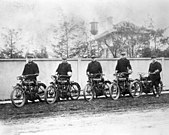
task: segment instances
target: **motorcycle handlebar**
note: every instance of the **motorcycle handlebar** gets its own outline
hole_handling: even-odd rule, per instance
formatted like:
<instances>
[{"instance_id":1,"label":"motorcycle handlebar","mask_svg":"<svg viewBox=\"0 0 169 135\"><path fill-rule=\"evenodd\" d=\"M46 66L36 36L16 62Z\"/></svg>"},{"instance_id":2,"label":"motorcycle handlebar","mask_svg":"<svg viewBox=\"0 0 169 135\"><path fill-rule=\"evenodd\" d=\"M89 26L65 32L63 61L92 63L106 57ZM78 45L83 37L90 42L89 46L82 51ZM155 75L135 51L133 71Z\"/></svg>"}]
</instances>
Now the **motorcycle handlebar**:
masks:
<instances>
[{"instance_id":1,"label":"motorcycle handlebar","mask_svg":"<svg viewBox=\"0 0 169 135\"><path fill-rule=\"evenodd\" d=\"M128 75L132 73L125 72L121 72L120 73L116 73L112 74L115 76L120 75Z\"/></svg>"},{"instance_id":2,"label":"motorcycle handlebar","mask_svg":"<svg viewBox=\"0 0 169 135\"><path fill-rule=\"evenodd\" d=\"M101 73L98 73L94 74L86 74L90 77L93 77L99 75L104 76L106 74Z\"/></svg>"}]
</instances>

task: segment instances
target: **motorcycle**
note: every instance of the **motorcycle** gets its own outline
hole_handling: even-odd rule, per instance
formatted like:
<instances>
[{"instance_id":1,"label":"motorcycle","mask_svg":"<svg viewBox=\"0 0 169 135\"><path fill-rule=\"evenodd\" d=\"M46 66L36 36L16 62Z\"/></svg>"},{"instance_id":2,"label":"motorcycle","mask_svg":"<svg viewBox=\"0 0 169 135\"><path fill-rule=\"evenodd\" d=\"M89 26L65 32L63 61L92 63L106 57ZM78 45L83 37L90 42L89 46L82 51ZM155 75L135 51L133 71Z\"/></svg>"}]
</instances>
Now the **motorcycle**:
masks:
<instances>
[{"instance_id":1,"label":"motorcycle","mask_svg":"<svg viewBox=\"0 0 169 135\"><path fill-rule=\"evenodd\" d=\"M137 80L140 84L142 93L145 93L146 95L150 93L153 93L154 96L158 95L157 94L157 92L155 88L152 84L152 81L151 81L149 76L143 73L139 73L139 79L136 79L136 82ZM163 89L163 85L162 81L160 81L159 86L159 94L161 94L161 92ZM151 74L153 74L152 72Z\"/></svg>"},{"instance_id":2,"label":"motorcycle","mask_svg":"<svg viewBox=\"0 0 169 135\"><path fill-rule=\"evenodd\" d=\"M36 76L38 75L30 74L32 75L19 76L18 75L17 80L19 80L19 83L18 83L14 86L12 91L10 95L10 96L12 103L14 106L19 108L25 105L28 101L29 100L33 102L38 99L39 101L43 101L44 97L45 89L46 89L46 85L43 83L39 81L31 81L26 79L27 77L32 76Z\"/></svg>"},{"instance_id":3,"label":"motorcycle","mask_svg":"<svg viewBox=\"0 0 169 135\"><path fill-rule=\"evenodd\" d=\"M88 75L88 80L86 85L83 91L84 99L88 101L91 101L94 97L94 95L97 99L98 96L102 96L103 95L107 98L109 94L109 91L111 82L107 80L106 82L103 78L103 75L105 74L98 73L96 74L94 74Z\"/></svg>"},{"instance_id":4,"label":"motorcycle","mask_svg":"<svg viewBox=\"0 0 169 135\"><path fill-rule=\"evenodd\" d=\"M52 75L51 77L53 80L47 88L45 94L45 99L46 103L51 104L55 103L55 102L60 100L61 99L67 99L67 101L70 97L72 100L77 100L79 98L80 94L80 90L81 90L80 86L77 82L71 81L70 80L70 76L66 75Z\"/></svg>"},{"instance_id":5,"label":"motorcycle","mask_svg":"<svg viewBox=\"0 0 169 135\"><path fill-rule=\"evenodd\" d=\"M128 94L132 97L135 98L140 96L141 94L141 90L139 82L135 81L132 79L128 78L128 74L129 75L131 74L127 72L120 72L122 73L117 73L113 75L117 78L113 80L110 90L110 96L113 100L117 100L120 96L126 96L124 95Z\"/></svg>"}]
</instances>

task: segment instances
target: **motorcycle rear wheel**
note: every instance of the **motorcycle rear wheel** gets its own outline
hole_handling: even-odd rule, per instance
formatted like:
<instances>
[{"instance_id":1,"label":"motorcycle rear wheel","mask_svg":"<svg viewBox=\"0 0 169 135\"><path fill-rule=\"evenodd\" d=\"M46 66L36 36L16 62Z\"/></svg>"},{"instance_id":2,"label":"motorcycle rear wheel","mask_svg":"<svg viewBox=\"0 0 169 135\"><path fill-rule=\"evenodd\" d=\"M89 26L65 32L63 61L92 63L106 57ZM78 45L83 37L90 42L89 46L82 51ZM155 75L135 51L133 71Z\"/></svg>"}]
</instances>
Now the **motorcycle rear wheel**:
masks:
<instances>
[{"instance_id":1,"label":"motorcycle rear wheel","mask_svg":"<svg viewBox=\"0 0 169 135\"><path fill-rule=\"evenodd\" d=\"M108 82L107 81L104 85L104 94L106 98L108 98L110 94L110 85L112 85Z\"/></svg>"},{"instance_id":2,"label":"motorcycle rear wheel","mask_svg":"<svg viewBox=\"0 0 169 135\"><path fill-rule=\"evenodd\" d=\"M42 102L45 100L45 92L46 86L44 84L40 84L38 87L38 91L39 101Z\"/></svg>"},{"instance_id":3,"label":"motorcycle rear wheel","mask_svg":"<svg viewBox=\"0 0 169 135\"><path fill-rule=\"evenodd\" d=\"M138 98L142 93L141 87L139 82L138 81L134 81L130 83L129 92L130 92L130 96L134 98Z\"/></svg>"},{"instance_id":4,"label":"motorcycle rear wheel","mask_svg":"<svg viewBox=\"0 0 169 135\"><path fill-rule=\"evenodd\" d=\"M58 94L57 88L55 86L51 85L47 87L45 93L45 100L47 104L52 104L56 102L58 98L59 95Z\"/></svg>"},{"instance_id":5,"label":"motorcycle rear wheel","mask_svg":"<svg viewBox=\"0 0 169 135\"><path fill-rule=\"evenodd\" d=\"M86 101L90 101L93 100L94 96L94 91L93 93L92 86L89 84L87 84L84 89L83 92L84 98Z\"/></svg>"},{"instance_id":6,"label":"motorcycle rear wheel","mask_svg":"<svg viewBox=\"0 0 169 135\"><path fill-rule=\"evenodd\" d=\"M13 105L18 108L22 107L22 105L23 107L26 101L26 97L25 92L21 89L23 88L17 87L15 88L14 88L10 95L11 100Z\"/></svg>"},{"instance_id":7,"label":"motorcycle rear wheel","mask_svg":"<svg viewBox=\"0 0 169 135\"><path fill-rule=\"evenodd\" d=\"M120 97L120 91L119 87L117 83L112 83L110 90L110 93L109 91L111 99L116 100Z\"/></svg>"},{"instance_id":8,"label":"motorcycle rear wheel","mask_svg":"<svg viewBox=\"0 0 169 135\"><path fill-rule=\"evenodd\" d=\"M72 100L77 100L79 98L81 89L79 84L75 82L71 84L70 91L70 96Z\"/></svg>"}]
</instances>

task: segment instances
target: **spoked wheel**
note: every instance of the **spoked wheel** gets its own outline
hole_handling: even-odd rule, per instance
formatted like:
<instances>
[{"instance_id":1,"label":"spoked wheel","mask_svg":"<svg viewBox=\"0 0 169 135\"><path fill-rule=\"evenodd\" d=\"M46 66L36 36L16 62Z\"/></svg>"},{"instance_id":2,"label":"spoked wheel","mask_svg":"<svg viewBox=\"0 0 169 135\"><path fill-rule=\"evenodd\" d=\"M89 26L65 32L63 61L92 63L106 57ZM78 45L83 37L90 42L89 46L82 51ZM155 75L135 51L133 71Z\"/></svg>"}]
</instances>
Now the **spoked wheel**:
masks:
<instances>
[{"instance_id":1,"label":"spoked wheel","mask_svg":"<svg viewBox=\"0 0 169 135\"><path fill-rule=\"evenodd\" d=\"M109 91L110 87L110 82L109 84L108 82L104 84L104 94L106 98L108 98L110 94L110 89Z\"/></svg>"},{"instance_id":2,"label":"spoked wheel","mask_svg":"<svg viewBox=\"0 0 169 135\"><path fill-rule=\"evenodd\" d=\"M110 90L110 96L113 100L117 100L120 96L120 90L117 83L112 83Z\"/></svg>"},{"instance_id":3,"label":"spoked wheel","mask_svg":"<svg viewBox=\"0 0 169 135\"><path fill-rule=\"evenodd\" d=\"M38 94L40 103L41 102L45 100L45 92L46 86L44 84L40 84L38 88Z\"/></svg>"},{"instance_id":4,"label":"spoked wheel","mask_svg":"<svg viewBox=\"0 0 169 135\"><path fill-rule=\"evenodd\" d=\"M129 92L130 92L130 96L133 96L131 97L136 98L140 96L142 92L140 84L138 81L134 81L130 83Z\"/></svg>"},{"instance_id":5,"label":"spoked wheel","mask_svg":"<svg viewBox=\"0 0 169 135\"><path fill-rule=\"evenodd\" d=\"M93 87L89 84L87 84L84 89L83 91L84 99L88 101L90 101L94 98L94 94L92 88Z\"/></svg>"},{"instance_id":6,"label":"spoked wheel","mask_svg":"<svg viewBox=\"0 0 169 135\"><path fill-rule=\"evenodd\" d=\"M81 89L79 84L74 82L74 83L71 84L70 91L70 96L72 100L77 100L78 99L80 95L80 91Z\"/></svg>"},{"instance_id":7,"label":"spoked wheel","mask_svg":"<svg viewBox=\"0 0 169 135\"><path fill-rule=\"evenodd\" d=\"M10 97L13 105L16 107L20 108L21 107L25 104L26 100L26 97L24 91L23 92L22 88L17 87L15 88L14 89L11 93Z\"/></svg>"},{"instance_id":8,"label":"spoked wheel","mask_svg":"<svg viewBox=\"0 0 169 135\"><path fill-rule=\"evenodd\" d=\"M45 99L46 103L51 104L55 103L58 98L58 94L57 89L55 86L51 85L49 86L48 86L45 92Z\"/></svg>"}]
</instances>

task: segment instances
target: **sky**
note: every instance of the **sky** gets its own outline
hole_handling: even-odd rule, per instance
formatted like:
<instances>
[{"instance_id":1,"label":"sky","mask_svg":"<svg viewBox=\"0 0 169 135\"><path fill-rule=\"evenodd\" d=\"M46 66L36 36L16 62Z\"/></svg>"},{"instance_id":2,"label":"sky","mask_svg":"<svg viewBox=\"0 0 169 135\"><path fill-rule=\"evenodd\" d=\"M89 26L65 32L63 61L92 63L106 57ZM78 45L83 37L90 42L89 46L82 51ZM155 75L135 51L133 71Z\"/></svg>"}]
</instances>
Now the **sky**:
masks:
<instances>
[{"instance_id":1,"label":"sky","mask_svg":"<svg viewBox=\"0 0 169 135\"><path fill-rule=\"evenodd\" d=\"M26 32L27 36L31 35L32 39L40 35L46 36L47 32L46 29L49 29L49 25L55 25L58 20L59 11L61 11L67 16L71 15L75 15L80 17L84 19L88 23L94 20L100 24L105 24L102 22L108 17L113 17L113 23L115 24L121 21L129 21L135 24L140 26L144 25L149 22L149 18L153 19L154 26L157 28L164 28L169 27L169 0L0 0L0 28L5 27L23 27ZM100 33L104 31L104 28L101 28L101 25L100 26ZM165 34L169 37L169 32Z\"/></svg>"}]
</instances>

